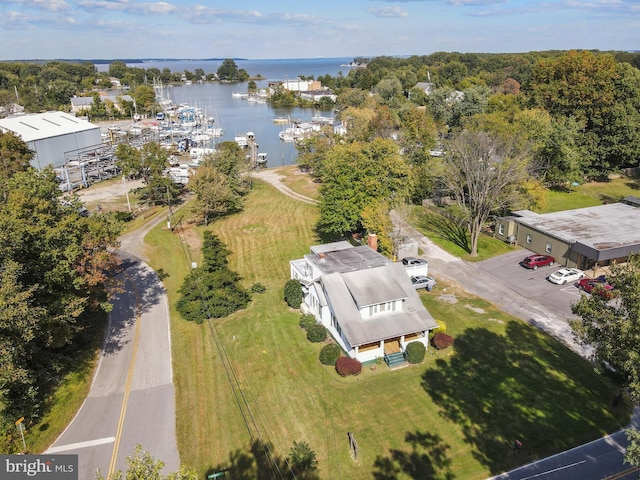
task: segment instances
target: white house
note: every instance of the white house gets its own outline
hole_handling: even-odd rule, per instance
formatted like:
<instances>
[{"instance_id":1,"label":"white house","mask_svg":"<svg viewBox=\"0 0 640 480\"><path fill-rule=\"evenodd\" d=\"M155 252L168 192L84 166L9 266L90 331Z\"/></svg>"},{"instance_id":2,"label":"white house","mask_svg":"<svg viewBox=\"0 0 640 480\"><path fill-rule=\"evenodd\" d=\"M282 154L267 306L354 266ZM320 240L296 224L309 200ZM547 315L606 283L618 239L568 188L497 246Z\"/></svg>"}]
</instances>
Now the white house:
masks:
<instances>
[{"instance_id":1,"label":"white house","mask_svg":"<svg viewBox=\"0 0 640 480\"><path fill-rule=\"evenodd\" d=\"M302 284L304 295L302 308L305 312L313 314L329 331L335 340L349 356L364 362L374 361L378 358L402 357L408 343L418 340L428 348L429 331L438 327L437 323L423 305L402 263L391 261L368 246L355 247L345 241L311 247L311 253L290 262L291 279L296 279Z\"/></svg>"}]
</instances>

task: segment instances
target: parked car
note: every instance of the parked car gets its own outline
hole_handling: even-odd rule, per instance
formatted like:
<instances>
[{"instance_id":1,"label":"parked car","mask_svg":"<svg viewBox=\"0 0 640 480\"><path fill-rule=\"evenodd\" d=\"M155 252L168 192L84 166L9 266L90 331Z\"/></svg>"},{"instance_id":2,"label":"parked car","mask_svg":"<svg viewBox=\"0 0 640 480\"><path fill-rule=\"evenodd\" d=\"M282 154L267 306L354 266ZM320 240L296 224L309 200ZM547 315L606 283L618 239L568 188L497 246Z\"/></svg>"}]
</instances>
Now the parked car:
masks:
<instances>
[{"instance_id":1,"label":"parked car","mask_svg":"<svg viewBox=\"0 0 640 480\"><path fill-rule=\"evenodd\" d=\"M548 266L552 265L555 261L554 257L546 255L535 254L525 257L520 263L520 265L526 268L535 270L539 267L544 266Z\"/></svg>"},{"instance_id":2,"label":"parked car","mask_svg":"<svg viewBox=\"0 0 640 480\"><path fill-rule=\"evenodd\" d=\"M436 284L436 280L432 277L424 275L418 275L416 276L412 276L411 278L414 288L418 289L425 288L430 292Z\"/></svg>"},{"instance_id":3,"label":"parked car","mask_svg":"<svg viewBox=\"0 0 640 480\"><path fill-rule=\"evenodd\" d=\"M402 263L406 266L421 265L426 265L429 263L425 260L420 258L412 257L406 257L402 259Z\"/></svg>"},{"instance_id":4,"label":"parked car","mask_svg":"<svg viewBox=\"0 0 640 480\"><path fill-rule=\"evenodd\" d=\"M614 298L617 294L615 290L614 286L609 283L603 278L601 279L600 277L596 279L584 279L579 282L578 286L585 292L593 295L596 294L607 300Z\"/></svg>"},{"instance_id":5,"label":"parked car","mask_svg":"<svg viewBox=\"0 0 640 480\"><path fill-rule=\"evenodd\" d=\"M548 280L553 283L561 285L564 285L570 282L574 283L578 281L584 277L584 272L578 269L572 268L564 268L554 272L548 276Z\"/></svg>"}]
</instances>

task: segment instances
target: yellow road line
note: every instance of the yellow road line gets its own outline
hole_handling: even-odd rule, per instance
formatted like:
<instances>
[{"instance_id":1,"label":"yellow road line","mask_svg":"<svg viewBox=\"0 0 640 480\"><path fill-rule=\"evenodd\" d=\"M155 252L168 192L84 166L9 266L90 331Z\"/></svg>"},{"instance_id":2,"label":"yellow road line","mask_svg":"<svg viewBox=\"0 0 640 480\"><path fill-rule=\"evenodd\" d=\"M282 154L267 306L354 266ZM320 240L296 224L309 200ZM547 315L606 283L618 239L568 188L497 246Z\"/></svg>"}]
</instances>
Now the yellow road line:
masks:
<instances>
[{"instance_id":1,"label":"yellow road line","mask_svg":"<svg viewBox=\"0 0 640 480\"><path fill-rule=\"evenodd\" d=\"M115 440L109 469L107 475L107 479L111 478L115 471L116 463L126 412L129 395L133 378L135 362L140 334L140 299L135 284L124 274L125 279L131 284L134 293L136 304L136 325L133 346L132 355L128 371L127 380L125 386L123 401L117 430L115 436Z\"/></svg>"}]
</instances>

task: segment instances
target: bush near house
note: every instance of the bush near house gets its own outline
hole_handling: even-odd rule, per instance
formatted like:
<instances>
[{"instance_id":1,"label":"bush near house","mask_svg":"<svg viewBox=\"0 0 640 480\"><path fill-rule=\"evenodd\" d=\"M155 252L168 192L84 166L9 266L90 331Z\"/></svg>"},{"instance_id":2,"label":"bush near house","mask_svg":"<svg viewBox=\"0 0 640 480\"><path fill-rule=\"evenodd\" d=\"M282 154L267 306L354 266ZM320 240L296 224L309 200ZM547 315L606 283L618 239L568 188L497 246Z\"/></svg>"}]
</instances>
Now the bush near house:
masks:
<instances>
[{"instance_id":1,"label":"bush near house","mask_svg":"<svg viewBox=\"0 0 640 480\"><path fill-rule=\"evenodd\" d=\"M302 329L307 330L312 326L318 324L316 320L314 315L310 314L302 314L300 317L299 324Z\"/></svg>"},{"instance_id":2,"label":"bush near house","mask_svg":"<svg viewBox=\"0 0 640 480\"><path fill-rule=\"evenodd\" d=\"M307 338L310 342L317 343L325 341L327 337L327 328L320 324L315 324L308 327L307 332Z\"/></svg>"},{"instance_id":3,"label":"bush near house","mask_svg":"<svg viewBox=\"0 0 640 480\"><path fill-rule=\"evenodd\" d=\"M302 302L303 297L301 284L295 279L290 279L292 280L287 281L284 288L284 298L286 302L290 307L295 308L299 308Z\"/></svg>"},{"instance_id":4,"label":"bush near house","mask_svg":"<svg viewBox=\"0 0 640 480\"><path fill-rule=\"evenodd\" d=\"M362 366L361 362L356 359L353 359L349 357L339 357L336 362L335 367L338 374L344 377L351 375L356 376L360 374L362 370Z\"/></svg>"},{"instance_id":5,"label":"bush near house","mask_svg":"<svg viewBox=\"0 0 640 480\"><path fill-rule=\"evenodd\" d=\"M336 366L336 361L340 358L341 351L339 346L334 343L330 343L322 348L319 355L319 361L324 365Z\"/></svg>"},{"instance_id":6,"label":"bush near house","mask_svg":"<svg viewBox=\"0 0 640 480\"><path fill-rule=\"evenodd\" d=\"M407 361L411 364L416 364L421 363L424 359L426 351L424 344L420 342L415 341L409 343L406 348L406 355Z\"/></svg>"},{"instance_id":7,"label":"bush near house","mask_svg":"<svg viewBox=\"0 0 640 480\"><path fill-rule=\"evenodd\" d=\"M445 349L453 345L454 339L450 336L445 333L441 332L433 336L431 343L436 349L441 350Z\"/></svg>"},{"instance_id":8,"label":"bush near house","mask_svg":"<svg viewBox=\"0 0 640 480\"><path fill-rule=\"evenodd\" d=\"M440 320L436 320L438 327L434 329L430 332L433 336L434 335L438 333L442 333L446 332L447 326L445 322Z\"/></svg>"}]
</instances>

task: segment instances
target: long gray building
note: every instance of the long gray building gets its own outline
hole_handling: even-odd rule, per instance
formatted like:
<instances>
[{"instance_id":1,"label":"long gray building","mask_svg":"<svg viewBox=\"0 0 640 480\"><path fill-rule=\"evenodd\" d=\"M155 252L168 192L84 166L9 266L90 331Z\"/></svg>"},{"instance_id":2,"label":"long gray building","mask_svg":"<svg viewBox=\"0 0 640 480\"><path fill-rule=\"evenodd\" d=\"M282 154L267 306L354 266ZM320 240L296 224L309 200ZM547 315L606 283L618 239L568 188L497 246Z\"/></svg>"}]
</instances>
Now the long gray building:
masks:
<instances>
[{"instance_id":1,"label":"long gray building","mask_svg":"<svg viewBox=\"0 0 640 480\"><path fill-rule=\"evenodd\" d=\"M625 262L631 253L640 253L640 208L632 197L622 202L543 214L539 214L526 210L513 212L512 216L497 218L494 236L507 242L519 245L537 253L551 255L561 264L586 270L598 266L605 266L615 262Z\"/></svg>"},{"instance_id":2,"label":"long gray building","mask_svg":"<svg viewBox=\"0 0 640 480\"><path fill-rule=\"evenodd\" d=\"M31 165L39 170L51 165L55 168L65 164L65 154L72 152L98 147L101 143L100 127L87 121L64 112L52 111L39 114L25 115L2 119L0 121L0 131L5 132L12 132L20 137L34 153L34 157L31 161Z\"/></svg>"}]
</instances>

